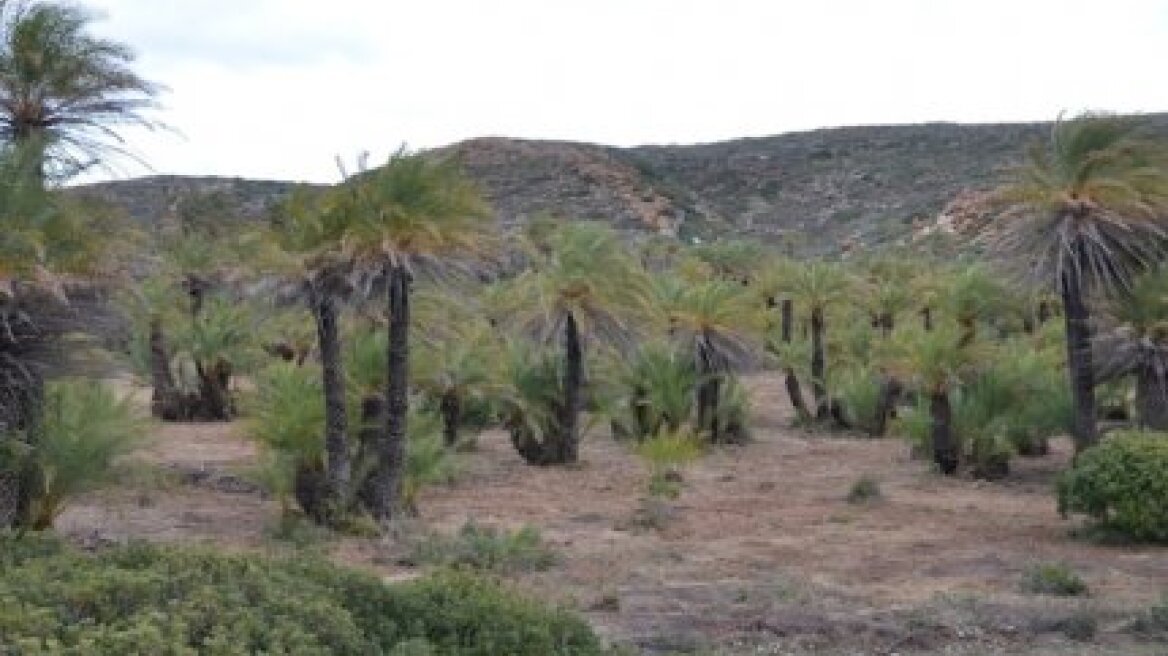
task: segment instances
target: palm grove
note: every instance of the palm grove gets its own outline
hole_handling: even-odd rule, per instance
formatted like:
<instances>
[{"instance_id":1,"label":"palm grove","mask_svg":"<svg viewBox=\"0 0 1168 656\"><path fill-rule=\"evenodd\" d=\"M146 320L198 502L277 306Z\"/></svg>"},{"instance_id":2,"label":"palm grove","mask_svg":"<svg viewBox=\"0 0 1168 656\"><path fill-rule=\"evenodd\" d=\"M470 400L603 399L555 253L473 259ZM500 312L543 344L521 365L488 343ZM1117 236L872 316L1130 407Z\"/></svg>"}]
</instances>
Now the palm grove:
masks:
<instances>
[{"instance_id":1,"label":"palm grove","mask_svg":"<svg viewBox=\"0 0 1168 656\"><path fill-rule=\"evenodd\" d=\"M582 435L609 432L657 465L750 440L750 407L742 373L778 371L798 426L820 434L900 434L942 473L1001 478L1013 456L1042 456L1051 437L1070 433L1083 463L1100 439L1099 417L1149 431L1168 430L1167 278L1161 268L1168 233L1168 173L1164 146L1131 119L1093 113L1061 121L990 200L991 220L960 240L960 256L941 258L913 248L800 261L755 243L726 240L691 248L670 237L621 234L600 224L543 217L501 237L488 206L454 161L401 150L382 167L357 171L329 190L302 190L280 204L263 223L240 226L207 205L190 204L147 230L135 230L106 208L70 200L59 184L124 152L117 130L124 125L155 126L149 116L161 87L134 74L126 48L88 35L89 14L68 4L0 3L0 87L4 141L0 213L0 525L47 529L72 494L97 481L145 428L133 403L102 387L77 382L130 368L151 386L150 413L160 421L244 421L248 434L264 447L264 477L288 511L343 530L367 518L380 525L415 511L420 487L450 476L453 454L484 428L501 427L526 463L543 466L578 462ZM1061 491L1064 508L1111 517L1108 499L1077 502L1078 479L1069 475ZM1162 509L1150 536L1168 536ZM1150 433L1124 434L1126 441L1158 440ZM1139 446L1148 458L1163 457L1163 448Z\"/></svg>"}]
</instances>

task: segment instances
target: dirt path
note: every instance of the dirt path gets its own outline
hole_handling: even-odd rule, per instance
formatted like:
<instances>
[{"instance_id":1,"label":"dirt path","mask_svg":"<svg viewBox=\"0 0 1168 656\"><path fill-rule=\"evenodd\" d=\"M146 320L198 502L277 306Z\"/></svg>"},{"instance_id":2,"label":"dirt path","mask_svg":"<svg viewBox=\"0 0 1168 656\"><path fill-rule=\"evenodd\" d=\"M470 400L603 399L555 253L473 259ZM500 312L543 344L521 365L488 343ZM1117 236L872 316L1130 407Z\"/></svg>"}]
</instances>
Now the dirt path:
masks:
<instances>
[{"instance_id":1,"label":"dirt path","mask_svg":"<svg viewBox=\"0 0 1168 656\"><path fill-rule=\"evenodd\" d=\"M1047 638L1025 636L1020 626L1080 613L1083 603L1040 600L1018 592L1020 574L1033 563L1065 562L1086 580L1092 591L1091 605L1105 621L1115 609L1146 606L1168 588L1168 549L1100 546L1067 537L1072 524L1057 517L1051 492L1053 476L1067 463L1069 445L1059 443L1051 457L1017 460L1009 480L993 484L936 477L897 440L840 439L791 431L779 380L764 375L749 380L756 407L756 440L748 446L715 451L685 472L683 493L673 502L644 500L645 469L625 448L602 435L591 435L582 447L582 464L573 468L532 468L522 463L501 432L482 434L475 452L460 456L463 471L454 484L425 490L419 503L426 528L451 532L467 521L504 526L535 525L561 558L550 571L518 575L518 585L584 610L603 632L653 651L755 639L787 646L793 651L744 651L740 653L823 653L833 645L885 645L868 653L902 653L972 640L983 650L951 653L994 653L996 641L1039 651ZM165 426L139 456L148 471L172 472L179 480L129 480L80 500L60 519L61 531L75 536L206 543L234 549L270 549L264 528L277 513L276 502L237 484L236 474L254 465L256 454L231 425ZM393 547L380 540L345 539L332 545L334 558L395 577L410 575L408 568L384 564ZM844 496L862 475L879 482L882 499L863 505L848 504ZM967 624L986 636L962 637L956 627ZM1051 630L1057 654L1064 632ZM198 479L199 468L213 473Z\"/></svg>"}]
</instances>

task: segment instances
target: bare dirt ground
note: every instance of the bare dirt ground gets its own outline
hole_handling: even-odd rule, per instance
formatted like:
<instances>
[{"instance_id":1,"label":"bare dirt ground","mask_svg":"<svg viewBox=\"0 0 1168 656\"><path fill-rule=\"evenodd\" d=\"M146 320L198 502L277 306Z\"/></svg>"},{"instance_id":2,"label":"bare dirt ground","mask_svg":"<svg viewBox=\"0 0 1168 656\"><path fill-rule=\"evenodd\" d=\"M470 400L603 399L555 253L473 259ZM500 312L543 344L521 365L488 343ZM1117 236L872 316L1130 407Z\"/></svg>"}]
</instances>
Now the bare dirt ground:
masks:
<instances>
[{"instance_id":1,"label":"bare dirt ground","mask_svg":"<svg viewBox=\"0 0 1168 656\"><path fill-rule=\"evenodd\" d=\"M460 455L461 473L453 484L426 489L419 501L421 530L453 532L466 522L507 527L533 524L559 556L551 569L514 575L515 583L539 596L580 609L604 635L643 653L805 654L906 654L911 653L1168 654L1168 645L1134 637L1126 628L1134 612L1149 606L1168 590L1168 548L1144 546L1105 546L1070 537L1075 524L1058 517L1051 489L1054 475L1067 464L1069 445L1061 443L1044 459L1017 459L1007 481L992 483L937 477L899 441L812 435L793 429L779 379L764 375L749 379L755 408L755 442L715 451L685 471L682 495L671 502L645 499L646 468L604 432L588 436L580 465L572 468L532 468L521 462L502 433L485 432L474 452ZM77 501L58 522L59 530L83 542L135 539L206 545L235 550L280 550L269 535L280 507L243 476L258 456L235 425L162 425L120 482ZM394 578L414 576L416 569L394 563L395 543L386 539L342 538L325 546L331 558ZM1088 582L1090 597L1062 599L1023 594L1018 587L1023 572L1035 563L1065 563ZM850 486L864 475L880 483L881 499L858 505L845 501Z\"/></svg>"}]
</instances>

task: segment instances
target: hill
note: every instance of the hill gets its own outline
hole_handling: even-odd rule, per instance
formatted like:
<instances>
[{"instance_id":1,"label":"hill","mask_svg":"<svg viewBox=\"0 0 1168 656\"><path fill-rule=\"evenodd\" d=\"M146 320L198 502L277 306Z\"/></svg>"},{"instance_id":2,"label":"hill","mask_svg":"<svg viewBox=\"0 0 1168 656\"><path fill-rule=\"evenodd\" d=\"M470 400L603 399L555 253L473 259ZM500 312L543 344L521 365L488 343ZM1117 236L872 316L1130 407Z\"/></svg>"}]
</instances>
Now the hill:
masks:
<instances>
[{"instance_id":1,"label":"hill","mask_svg":"<svg viewBox=\"0 0 1168 656\"><path fill-rule=\"evenodd\" d=\"M505 227L519 224L537 215L606 220L623 229L676 234L686 239L730 235L769 241L812 252L835 251L851 243L880 244L902 239L918 227L935 223L953 201L960 208L970 194L995 185L1010 166L1020 162L1028 146L1048 134L1050 123L964 125L932 122L919 125L844 127L698 145L665 145L622 148L582 143L486 138L465 141L436 151L457 157L491 201ZM138 220L151 221L192 213L258 218L297 185L292 183L221 178L158 176L79 187L76 193L98 197L123 208ZM1151 128L1168 135L1168 113L1144 116Z\"/></svg>"}]
</instances>

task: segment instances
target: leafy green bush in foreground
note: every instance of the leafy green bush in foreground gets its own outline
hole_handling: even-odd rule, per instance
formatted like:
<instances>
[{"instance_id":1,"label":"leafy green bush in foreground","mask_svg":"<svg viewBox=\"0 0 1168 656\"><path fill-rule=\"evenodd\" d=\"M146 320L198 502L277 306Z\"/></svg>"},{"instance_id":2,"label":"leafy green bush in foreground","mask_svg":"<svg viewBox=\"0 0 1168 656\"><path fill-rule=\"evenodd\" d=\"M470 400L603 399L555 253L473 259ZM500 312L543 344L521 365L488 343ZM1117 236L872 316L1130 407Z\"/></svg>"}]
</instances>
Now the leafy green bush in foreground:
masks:
<instances>
[{"instance_id":1,"label":"leafy green bush in foreground","mask_svg":"<svg viewBox=\"0 0 1168 656\"><path fill-rule=\"evenodd\" d=\"M1058 501L1060 514L1084 513L1098 520L1102 527L1116 531L1136 540L1168 541L1168 435L1161 433L1128 432L1114 435L1081 454L1074 468L1064 473L1058 484Z\"/></svg>"},{"instance_id":2,"label":"leafy green bush in foreground","mask_svg":"<svg viewBox=\"0 0 1168 656\"><path fill-rule=\"evenodd\" d=\"M569 613L514 596L491 582L464 574L444 573L406 583L386 585L374 577L317 561L272 559L145 546L119 548L93 556L79 554L45 538L0 537L0 654L88 654L383 654L428 653L459 656L490 656L501 654L541 656L557 654L579 656L605 653L587 624Z\"/></svg>"}]
</instances>

